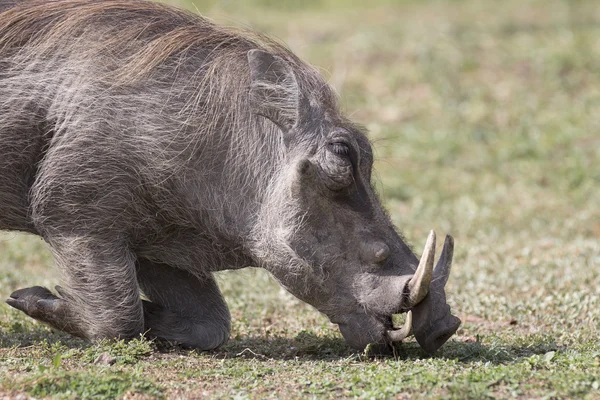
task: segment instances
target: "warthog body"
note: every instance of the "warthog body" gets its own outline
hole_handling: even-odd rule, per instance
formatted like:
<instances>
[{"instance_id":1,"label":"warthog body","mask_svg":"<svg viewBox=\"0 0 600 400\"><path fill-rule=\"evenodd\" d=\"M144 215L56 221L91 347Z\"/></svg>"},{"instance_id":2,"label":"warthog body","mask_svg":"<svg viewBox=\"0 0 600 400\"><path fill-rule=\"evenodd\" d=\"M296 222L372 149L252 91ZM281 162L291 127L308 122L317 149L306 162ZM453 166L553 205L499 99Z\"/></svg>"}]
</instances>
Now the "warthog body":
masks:
<instances>
[{"instance_id":1,"label":"warthog body","mask_svg":"<svg viewBox=\"0 0 600 400\"><path fill-rule=\"evenodd\" d=\"M432 234L420 263L395 230L371 188L372 149L362 130L339 113L336 97L318 73L284 47L260 35L217 26L198 16L157 3L134 0L82 1L0 1L0 229L23 231L42 236L51 248L66 283L57 296L41 286L14 291L7 303L54 327L85 338L132 337L147 331L152 335L203 349L214 349L228 339L231 317L211 273L253 265L265 268L289 291L326 314L339 328L350 345L360 349L371 343L387 344L405 338L411 328L392 329L391 314L413 310L415 337L427 351L433 352L457 330L460 321L449 313L444 291L452 254L452 240L448 238L430 287L435 239ZM141 291L151 301L141 300Z\"/></svg>"}]
</instances>

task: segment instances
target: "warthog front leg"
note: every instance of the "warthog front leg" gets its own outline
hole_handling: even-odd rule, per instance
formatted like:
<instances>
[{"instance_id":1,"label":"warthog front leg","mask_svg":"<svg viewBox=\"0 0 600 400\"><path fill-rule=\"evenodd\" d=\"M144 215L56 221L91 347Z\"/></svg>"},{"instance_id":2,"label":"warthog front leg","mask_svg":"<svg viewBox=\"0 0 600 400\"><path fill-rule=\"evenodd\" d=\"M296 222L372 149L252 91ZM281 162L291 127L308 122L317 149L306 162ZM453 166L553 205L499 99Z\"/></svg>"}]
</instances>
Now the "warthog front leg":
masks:
<instances>
[{"instance_id":1,"label":"warthog front leg","mask_svg":"<svg viewBox=\"0 0 600 400\"><path fill-rule=\"evenodd\" d=\"M7 303L30 316L55 328L71 334L93 340L105 338L131 338L143 333L144 327L142 303L139 294L139 290L135 276L135 256L124 246L120 246L116 243L103 243L100 239L89 236L69 237L48 238L59 267L64 275L66 284L64 289L58 288L60 297L53 294L47 289L39 286L18 290L12 293Z\"/></svg>"},{"instance_id":2,"label":"warthog front leg","mask_svg":"<svg viewBox=\"0 0 600 400\"><path fill-rule=\"evenodd\" d=\"M147 260L139 260L137 274L140 286L143 292L152 302L144 301L144 311L145 327L150 335L177 342L185 346L206 350L215 349L227 341L230 331L230 314L227 306L213 277L209 275L201 279L185 271L163 264L154 263Z\"/></svg>"}]
</instances>

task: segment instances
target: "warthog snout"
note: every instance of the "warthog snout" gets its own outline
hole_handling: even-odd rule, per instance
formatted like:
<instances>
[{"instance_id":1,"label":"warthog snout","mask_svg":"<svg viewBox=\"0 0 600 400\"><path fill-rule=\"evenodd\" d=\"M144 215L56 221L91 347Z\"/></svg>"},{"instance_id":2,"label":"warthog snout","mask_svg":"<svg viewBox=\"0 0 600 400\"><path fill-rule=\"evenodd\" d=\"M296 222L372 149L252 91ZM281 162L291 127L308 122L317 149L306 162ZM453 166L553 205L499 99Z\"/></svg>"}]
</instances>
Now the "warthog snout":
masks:
<instances>
[{"instance_id":1,"label":"warthog snout","mask_svg":"<svg viewBox=\"0 0 600 400\"><path fill-rule=\"evenodd\" d=\"M405 263L387 268L382 264L381 270L360 275L355 285L358 299L362 307L348 314L331 317L332 322L338 323L343 336L350 345L361 350L368 344L388 344L402 341L413 333L423 349L430 353L435 352L454 334L462 322L450 313L450 307L446 304L445 285L449 275L453 252L453 238L447 235L442 253L434 270L436 236L432 230L429 235L422 255L414 272L407 274L403 272L407 267ZM388 246L376 242L362 247L362 254L366 254L369 261L378 263L393 262L390 258ZM408 312L404 327L392 328L392 314ZM381 258L377 257L381 253Z\"/></svg>"}]
</instances>

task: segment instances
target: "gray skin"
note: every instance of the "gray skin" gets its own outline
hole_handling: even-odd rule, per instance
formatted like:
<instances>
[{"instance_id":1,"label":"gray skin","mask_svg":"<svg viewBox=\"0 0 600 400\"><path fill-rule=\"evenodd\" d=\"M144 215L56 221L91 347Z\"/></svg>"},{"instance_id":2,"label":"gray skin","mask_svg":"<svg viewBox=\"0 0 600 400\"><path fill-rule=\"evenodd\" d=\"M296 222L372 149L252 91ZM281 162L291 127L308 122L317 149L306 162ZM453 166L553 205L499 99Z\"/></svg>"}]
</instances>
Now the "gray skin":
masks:
<instances>
[{"instance_id":1,"label":"gray skin","mask_svg":"<svg viewBox=\"0 0 600 400\"><path fill-rule=\"evenodd\" d=\"M425 350L434 353L456 330L461 322L449 312L444 289L451 263L452 241L450 237L431 280L434 244L426 249L428 267L417 268L420 262L399 236L371 186L372 148L363 131L341 114L334 94L317 72L279 44L257 34L220 27L192 14L160 4L138 0L80 1L0 1L0 229L22 231L41 236L49 244L65 282L56 295L42 286L17 290L6 302L49 326L92 340L148 334L200 349L211 350L228 340L231 316L212 275L216 271L254 266L266 268L289 292L326 314L353 348L362 349L370 342L386 346L405 337L411 329L393 330L391 315L412 310L414 335Z\"/></svg>"}]
</instances>

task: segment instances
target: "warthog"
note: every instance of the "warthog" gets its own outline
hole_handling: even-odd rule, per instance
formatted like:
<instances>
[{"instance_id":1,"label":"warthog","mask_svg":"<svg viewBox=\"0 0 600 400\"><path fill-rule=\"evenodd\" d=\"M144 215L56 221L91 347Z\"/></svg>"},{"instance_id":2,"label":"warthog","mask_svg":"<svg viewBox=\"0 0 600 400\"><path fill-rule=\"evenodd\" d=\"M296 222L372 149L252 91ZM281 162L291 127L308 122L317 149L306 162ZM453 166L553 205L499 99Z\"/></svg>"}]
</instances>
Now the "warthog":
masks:
<instances>
[{"instance_id":1,"label":"warthog","mask_svg":"<svg viewBox=\"0 0 600 400\"><path fill-rule=\"evenodd\" d=\"M0 229L23 231L41 236L48 243L65 280L64 288L57 287L58 295L40 286L15 291L6 302L54 328L89 339L131 337L144 333L201 349L214 349L228 340L231 316L212 275L215 271L255 266L265 268L293 295L317 308L339 327L346 341L358 350L373 342L382 346L404 339L411 331L410 323L396 330L392 325L392 314L412 311L412 331L425 351L434 352L456 331L461 321L450 313L444 291L453 252L453 240L448 236L438 265L433 271L435 235L431 232L420 262L399 236L371 187L372 149L363 130L340 113L335 94L318 73L283 46L259 34L217 26L199 16L161 4L139 0L112 0L0 1Z\"/></svg>"}]
</instances>

